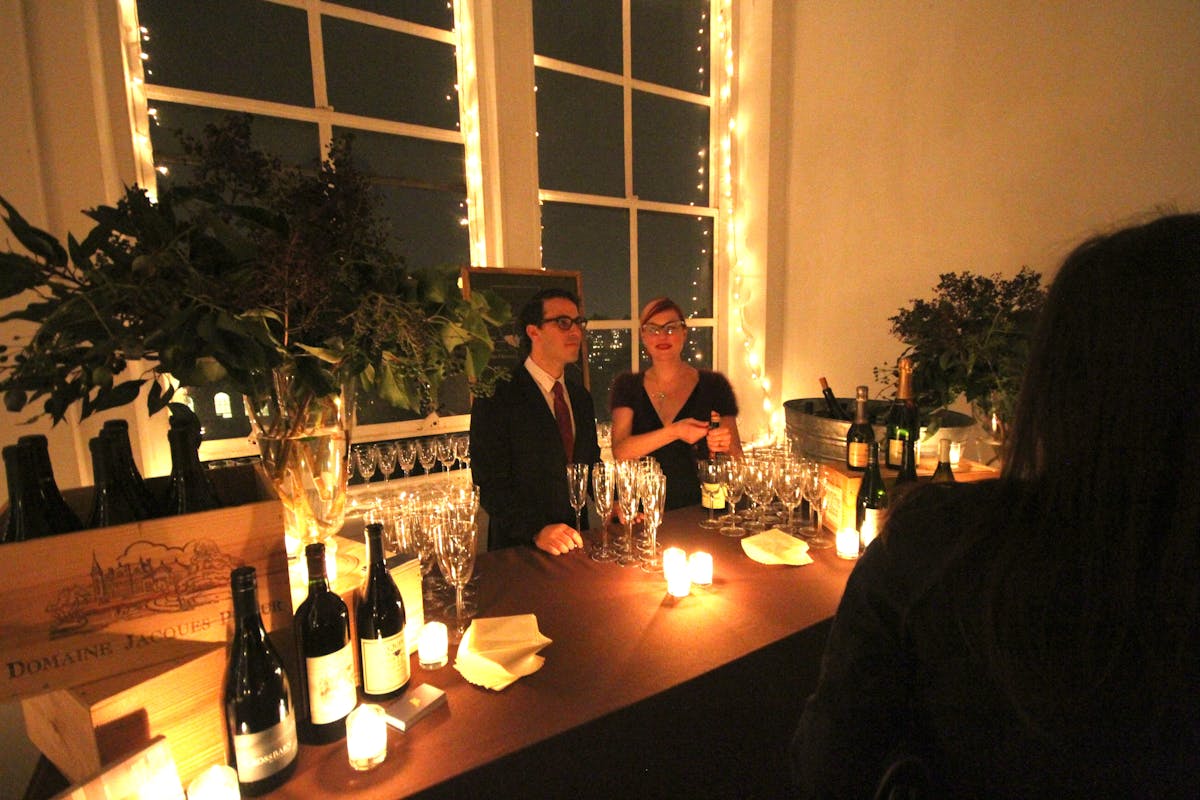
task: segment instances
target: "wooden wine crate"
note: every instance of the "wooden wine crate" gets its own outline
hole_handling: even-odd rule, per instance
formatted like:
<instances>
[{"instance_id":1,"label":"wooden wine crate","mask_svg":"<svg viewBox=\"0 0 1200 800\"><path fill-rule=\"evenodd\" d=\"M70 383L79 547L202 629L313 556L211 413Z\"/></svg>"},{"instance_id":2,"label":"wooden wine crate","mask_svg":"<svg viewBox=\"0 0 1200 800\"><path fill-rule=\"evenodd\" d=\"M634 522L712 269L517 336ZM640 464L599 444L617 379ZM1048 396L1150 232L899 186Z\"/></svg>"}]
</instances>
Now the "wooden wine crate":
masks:
<instances>
[{"instance_id":1,"label":"wooden wine crate","mask_svg":"<svg viewBox=\"0 0 1200 800\"><path fill-rule=\"evenodd\" d=\"M828 480L825 515L823 521L823 526L835 533L843 527L855 527L857 494L861 485L862 473L850 471L842 461L822 461ZM998 468L962 458L953 471L957 481L968 482L1000 477ZM918 461L917 474L919 482L927 481L936 467L936 457L923 457ZM894 483L897 471L886 468L881 469L886 485L890 488Z\"/></svg>"},{"instance_id":2,"label":"wooden wine crate","mask_svg":"<svg viewBox=\"0 0 1200 800\"><path fill-rule=\"evenodd\" d=\"M236 565L253 565L258 571L259 597L267 630L290 626L292 611L281 506L255 466L239 466L213 472L214 483L226 502L241 503L216 510L54 536L0 546L0 701L69 688L224 649L232 626L229 574ZM92 488L65 491L68 502L86 517Z\"/></svg>"}]
</instances>

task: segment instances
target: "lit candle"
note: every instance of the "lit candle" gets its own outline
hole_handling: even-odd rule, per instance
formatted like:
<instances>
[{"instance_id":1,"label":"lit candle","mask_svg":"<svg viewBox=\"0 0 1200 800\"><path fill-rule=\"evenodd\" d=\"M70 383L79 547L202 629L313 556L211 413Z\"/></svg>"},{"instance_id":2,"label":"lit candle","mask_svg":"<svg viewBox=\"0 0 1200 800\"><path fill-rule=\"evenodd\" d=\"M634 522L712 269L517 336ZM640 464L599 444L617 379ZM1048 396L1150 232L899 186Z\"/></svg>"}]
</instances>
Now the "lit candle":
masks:
<instances>
[{"instance_id":1,"label":"lit candle","mask_svg":"<svg viewBox=\"0 0 1200 800\"><path fill-rule=\"evenodd\" d=\"M706 586L711 585L713 578L713 560L710 554L703 552L694 552L689 557L688 562L690 583L700 586Z\"/></svg>"},{"instance_id":2,"label":"lit candle","mask_svg":"<svg viewBox=\"0 0 1200 800\"><path fill-rule=\"evenodd\" d=\"M838 530L835 536L835 540L836 554L840 557L846 559L856 559L859 554L860 540L859 533L854 528L846 527Z\"/></svg>"},{"instance_id":3,"label":"lit candle","mask_svg":"<svg viewBox=\"0 0 1200 800\"><path fill-rule=\"evenodd\" d=\"M690 577L687 557L685 551L677 547L669 547L663 553L662 559L664 575L667 581L668 593L675 597L684 597L690 593Z\"/></svg>"},{"instance_id":4,"label":"lit candle","mask_svg":"<svg viewBox=\"0 0 1200 800\"><path fill-rule=\"evenodd\" d=\"M385 711L377 704L362 704L349 713L347 720L347 752L351 767L360 771L370 770L385 760L387 753L387 728Z\"/></svg>"},{"instance_id":5,"label":"lit candle","mask_svg":"<svg viewBox=\"0 0 1200 800\"><path fill-rule=\"evenodd\" d=\"M240 800L240 793L236 770L228 765L218 764L211 766L193 779L187 788L187 794L188 800Z\"/></svg>"},{"instance_id":6,"label":"lit candle","mask_svg":"<svg viewBox=\"0 0 1200 800\"><path fill-rule=\"evenodd\" d=\"M963 442L955 442L951 441L949 448L950 463L952 468L957 468L961 459L963 448Z\"/></svg>"},{"instance_id":7,"label":"lit candle","mask_svg":"<svg viewBox=\"0 0 1200 800\"><path fill-rule=\"evenodd\" d=\"M448 633L447 626L441 622L434 621L425 624L421 631L418 647L419 664L422 668L431 670L440 668L448 664Z\"/></svg>"}]
</instances>

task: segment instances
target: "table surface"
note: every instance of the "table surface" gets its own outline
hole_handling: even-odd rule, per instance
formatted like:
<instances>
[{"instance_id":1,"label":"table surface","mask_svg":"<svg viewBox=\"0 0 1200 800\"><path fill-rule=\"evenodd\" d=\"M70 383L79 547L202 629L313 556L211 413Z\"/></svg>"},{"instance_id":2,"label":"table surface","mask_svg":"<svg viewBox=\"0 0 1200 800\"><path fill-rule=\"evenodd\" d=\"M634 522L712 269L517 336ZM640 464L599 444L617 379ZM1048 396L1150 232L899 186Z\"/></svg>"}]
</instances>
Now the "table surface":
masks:
<instances>
[{"instance_id":1,"label":"table surface","mask_svg":"<svg viewBox=\"0 0 1200 800\"><path fill-rule=\"evenodd\" d=\"M530 548L513 548L482 554L477 561L479 617L534 613L543 634L554 641L540 652L546 660L542 669L497 693L468 684L452 666L430 671L419 669L413 656L412 688L425 682L446 690L448 702L405 733L389 730L388 760L371 772L357 773L348 766L344 741L322 746L302 745L296 774L269 798L306 798L334 793L345 798L399 798L409 796L664 692L828 619L835 611L853 563L838 559L831 550L813 551L814 563L800 567L760 565L746 557L738 540L698 527L704 511L691 507L668 513L659 534L662 545L712 553L715 583L678 600L668 597L662 575L595 561L578 551L557 558Z\"/></svg>"}]
</instances>

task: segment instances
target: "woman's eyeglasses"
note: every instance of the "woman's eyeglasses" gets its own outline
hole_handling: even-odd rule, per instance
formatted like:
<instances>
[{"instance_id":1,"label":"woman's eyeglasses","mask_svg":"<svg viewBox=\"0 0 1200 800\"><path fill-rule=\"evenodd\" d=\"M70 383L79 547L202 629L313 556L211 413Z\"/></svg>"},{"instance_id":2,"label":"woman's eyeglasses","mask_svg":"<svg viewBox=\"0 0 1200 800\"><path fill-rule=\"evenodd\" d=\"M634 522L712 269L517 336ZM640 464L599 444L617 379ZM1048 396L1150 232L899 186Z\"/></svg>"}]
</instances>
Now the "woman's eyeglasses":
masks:
<instances>
[{"instance_id":1,"label":"woman's eyeglasses","mask_svg":"<svg viewBox=\"0 0 1200 800\"><path fill-rule=\"evenodd\" d=\"M642 333L646 336L657 336L662 335L673 336L680 333L686 329L686 324L681 320L662 325L648 323L641 326Z\"/></svg>"},{"instance_id":2,"label":"woman's eyeglasses","mask_svg":"<svg viewBox=\"0 0 1200 800\"><path fill-rule=\"evenodd\" d=\"M574 317L574 318L564 315L543 319L540 324L543 325L551 323L555 324L561 331L569 331L572 327L577 325L582 330L586 330L588 323L588 319L582 316Z\"/></svg>"}]
</instances>

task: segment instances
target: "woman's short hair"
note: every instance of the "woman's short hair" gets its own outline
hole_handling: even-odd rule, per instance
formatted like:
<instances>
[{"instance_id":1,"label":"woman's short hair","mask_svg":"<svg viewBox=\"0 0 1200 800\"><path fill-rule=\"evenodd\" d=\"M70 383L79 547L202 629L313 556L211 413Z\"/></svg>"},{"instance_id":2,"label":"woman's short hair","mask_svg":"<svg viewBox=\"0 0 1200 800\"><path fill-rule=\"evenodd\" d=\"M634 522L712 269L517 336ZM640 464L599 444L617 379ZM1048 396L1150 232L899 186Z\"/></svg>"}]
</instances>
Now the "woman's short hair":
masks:
<instances>
[{"instance_id":1,"label":"woman's short hair","mask_svg":"<svg viewBox=\"0 0 1200 800\"><path fill-rule=\"evenodd\" d=\"M644 325L652 317L667 310L674 311L681 321L686 319L683 309L674 301L667 297L663 296L651 300L643 307L639 320L639 324Z\"/></svg>"}]
</instances>

